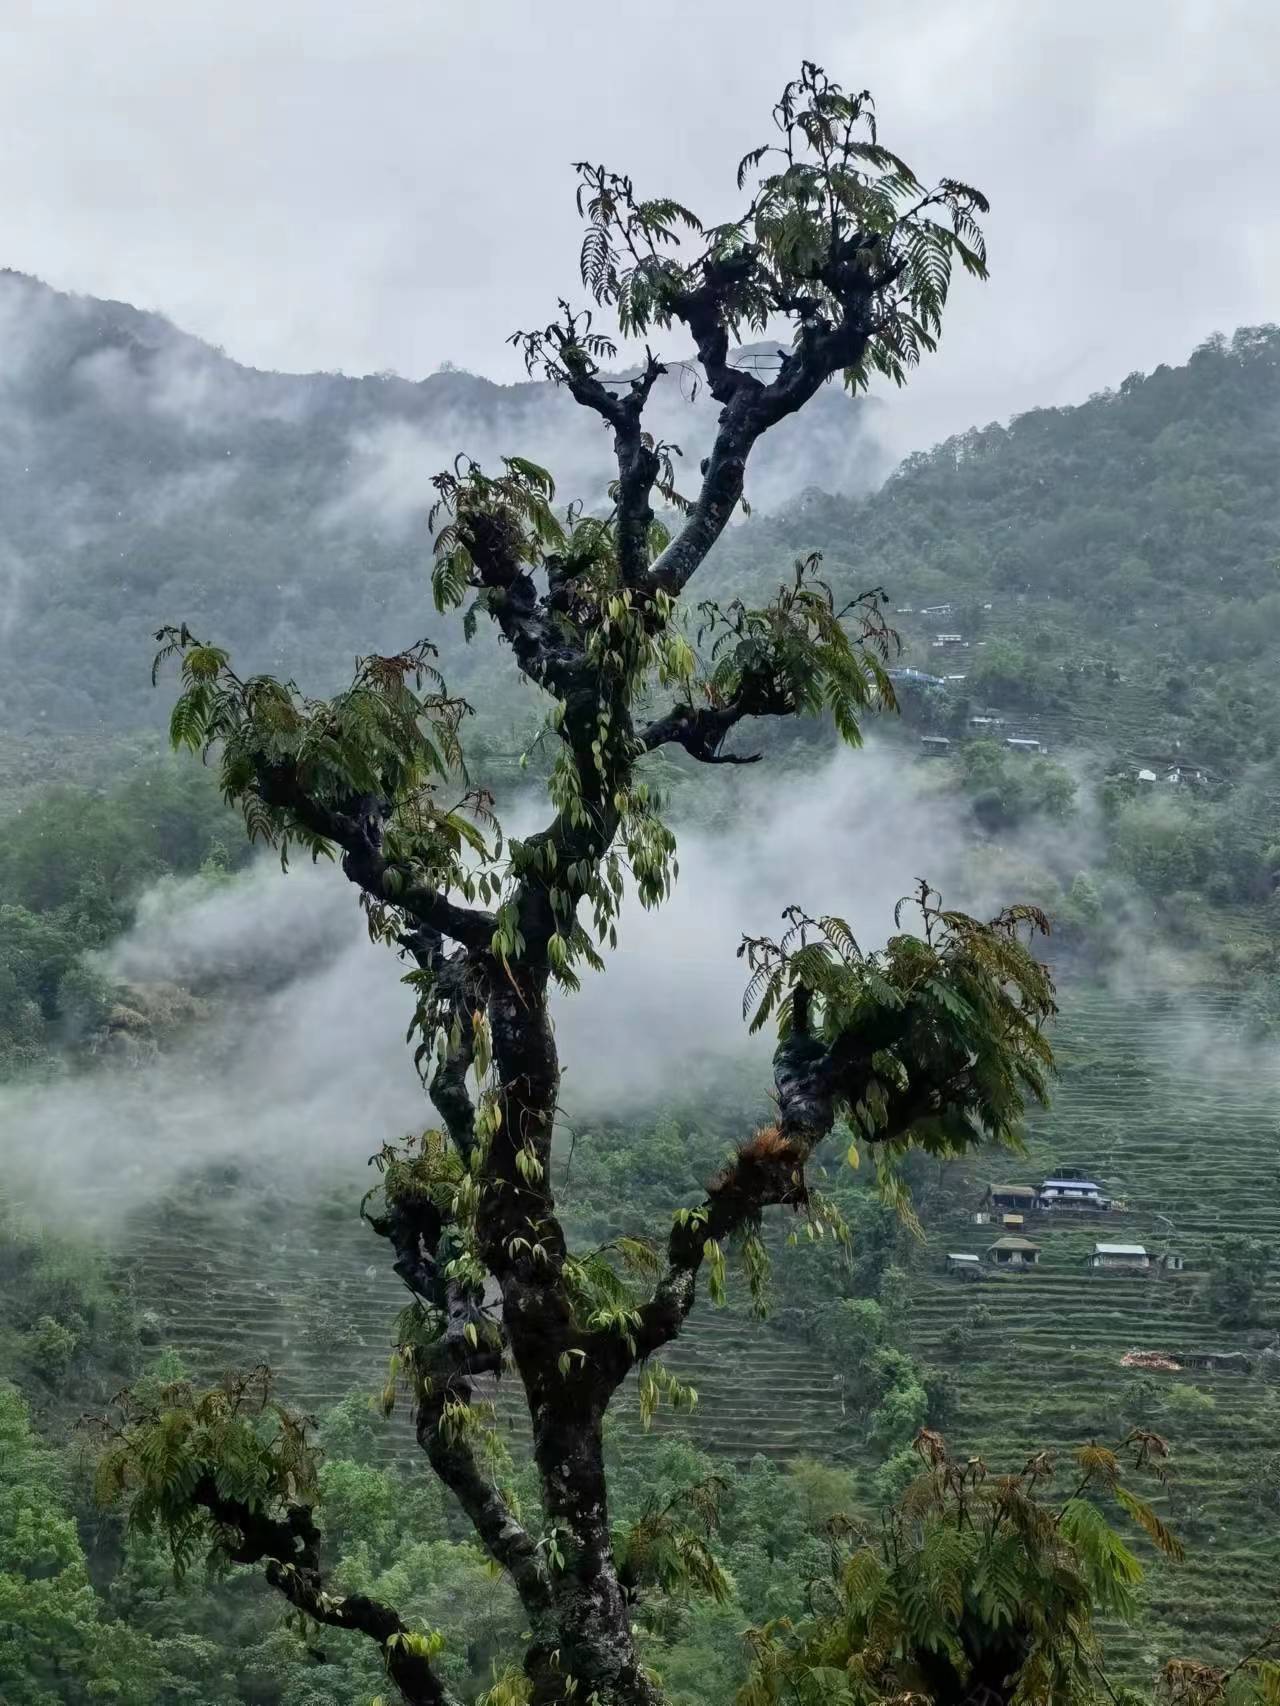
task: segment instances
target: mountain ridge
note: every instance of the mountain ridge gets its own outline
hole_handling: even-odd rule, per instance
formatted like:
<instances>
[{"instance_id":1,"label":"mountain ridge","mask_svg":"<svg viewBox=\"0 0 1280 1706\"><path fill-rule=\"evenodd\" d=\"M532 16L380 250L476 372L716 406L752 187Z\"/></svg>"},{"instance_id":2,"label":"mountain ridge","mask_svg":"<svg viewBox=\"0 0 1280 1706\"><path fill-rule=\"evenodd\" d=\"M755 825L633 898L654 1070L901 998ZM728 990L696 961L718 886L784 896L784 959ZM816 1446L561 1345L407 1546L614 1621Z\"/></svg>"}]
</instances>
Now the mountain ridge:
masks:
<instances>
[{"instance_id":1,"label":"mountain ridge","mask_svg":"<svg viewBox=\"0 0 1280 1706\"><path fill-rule=\"evenodd\" d=\"M610 435L601 422L544 380L505 385L448 369L416 382L395 376L289 375L247 368L152 311L59 291L9 270L0 275L0 716L11 731L110 732L154 724L158 713L147 684L148 641L160 623L179 619L230 644L249 667L300 675L320 692L336 685L356 649L397 649L406 643L406 622L428 625L425 519L433 474L463 452L490 466L503 454L522 453L553 467L562 496L602 502L613 471ZM871 428L875 407L832 388L763 443L748 486L753 502L769 510L810 479L831 489L867 489L887 470ZM679 370L661 383L650 402L655 432L682 445L693 466L713 433L717 406ZM463 660L462 680L475 681L477 672Z\"/></svg>"}]
</instances>

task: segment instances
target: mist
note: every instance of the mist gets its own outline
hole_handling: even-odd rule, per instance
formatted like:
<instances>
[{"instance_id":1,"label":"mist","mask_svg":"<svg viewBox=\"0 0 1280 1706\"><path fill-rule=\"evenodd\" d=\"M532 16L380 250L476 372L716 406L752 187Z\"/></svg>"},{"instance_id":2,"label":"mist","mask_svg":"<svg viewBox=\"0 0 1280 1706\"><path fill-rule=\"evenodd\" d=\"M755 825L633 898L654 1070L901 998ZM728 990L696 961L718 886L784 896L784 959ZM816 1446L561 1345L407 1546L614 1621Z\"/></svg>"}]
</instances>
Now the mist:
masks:
<instances>
[{"instance_id":1,"label":"mist","mask_svg":"<svg viewBox=\"0 0 1280 1706\"><path fill-rule=\"evenodd\" d=\"M193 1167L243 1158L297 1179L349 1166L352 1192L363 1187L364 1162L382 1144L433 1122L404 1040L412 999L399 980L407 968L388 948L370 943L354 891L332 865L301 865L286 875L265 859L235 878L166 880L143 896L134 927L94 965L114 982L132 987L143 1011L188 1013L178 987L201 1004L153 1053L144 1043L122 1058L110 1050L86 1069L2 1094L0 1109L10 1163L31 1206L105 1226L166 1193ZM649 913L630 899L604 975L585 974L581 994L557 996L554 1012L563 1065L562 1108L574 1121L655 1109L730 1066L764 1099L769 1085L769 1036L748 1037L741 1009L745 973L734 953L744 932L778 934L782 909L792 902L845 916L864 947L879 946L893 929L893 907L921 874L954 895L968 854L953 813L886 749L874 746L859 754L834 757L806 778L750 773L731 828L716 834L687 829L679 834L680 877L670 903ZM510 815L513 830L533 824L532 802L520 802ZM915 864L904 867L902 848L915 849Z\"/></svg>"},{"instance_id":2,"label":"mist","mask_svg":"<svg viewBox=\"0 0 1280 1706\"><path fill-rule=\"evenodd\" d=\"M276 373L245 368L161 317L123 304L58 294L34 278L0 271L0 485L6 493L6 539L0 547L0 715L15 729L131 732L158 721L164 709L148 683L152 635L161 624L181 621L232 650L238 668L294 676L310 691L331 692L349 676L354 650L396 652L428 631L440 636L446 677L454 689L491 702L493 646L464 647L459 624L442 634L430 608L428 515L434 476L462 454L495 471L504 455L524 455L553 471L559 502L605 509L615 468L610 434L597 416L545 381L499 385L472 373L441 369L418 384L389 374L356 379L328 372ZM832 385L768 436L752 457L745 494L756 513L774 512L807 487L858 496L872 491L893 465L881 435L883 410ZM674 363L649 400L648 425L676 450L677 488L696 490L699 463L714 437L718 408L686 364ZM84 644L85 623L111 634L110 646ZM762 345L739 360L774 360Z\"/></svg>"},{"instance_id":3,"label":"mist","mask_svg":"<svg viewBox=\"0 0 1280 1706\"><path fill-rule=\"evenodd\" d=\"M542 383L498 389L472 375L435 374L429 384L429 409L388 385L386 419L354 429L348 439L349 469L321 515L330 526L373 527L401 535L421 528L435 495L430 478L462 452L492 470L503 455L519 453L553 470L559 498L607 508L606 492L617 474L611 432L565 392ZM746 477L746 496L753 510L775 512L808 487L858 497L875 489L891 471L895 460L883 436L883 406L864 399L851 401L832 383L805 415L784 419L753 453ZM675 362L651 395L645 414L646 429L675 448L676 487L696 491L699 461L711 450L720 411L691 363ZM743 352L742 363L773 359L771 346L766 354Z\"/></svg>"},{"instance_id":4,"label":"mist","mask_svg":"<svg viewBox=\"0 0 1280 1706\"><path fill-rule=\"evenodd\" d=\"M108 1230L210 1164L245 1163L301 1195L340 1174L355 1199L367 1180L365 1162L382 1144L435 1122L404 1039L412 1002L398 955L369 941L355 892L332 864L301 864L285 874L266 857L235 877L166 879L142 896L133 928L91 964L123 990L125 1049L108 1044L86 1068L0 1095L9 1165L33 1209ZM781 774L767 764L731 778L732 803L713 831L677 824L679 877L670 901L648 913L630 896L604 974L584 973L581 993L555 996L554 1015L562 1064L561 1113L578 1130L595 1119L627 1119L732 1090L734 1105L767 1104L771 1035L749 1036L741 1010L746 973L735 952L744 934L780 934L782 909L793 903L846 918L864 949L878 948L894 930L894 907L923 876L951 903L985 915L1012 899L1033 898L1047 874L1066 888L1075 872L1097 866L1098 830L1090 794L1068 826L1036 820L994 842L980 837L929 763L903 763L903 750L873 736L863 752L833 754L809 774ZM1185 1043L1241 1072L1249 1048L1238 1039L1224 1057L1218 1019L1195 1011L1178 986L1193 981L1173 947L1150 940L1133 897L1116 908L1110 984L1118 1000L1150 1008L1152 988L1167 991L1166 1007L1150 1014L1153 1055ZM508 832L525 834L540 821L541 803L528 796L509 802ZM128 1029L133 1004L155 1022Z\"/></svg>"}]
</instances>

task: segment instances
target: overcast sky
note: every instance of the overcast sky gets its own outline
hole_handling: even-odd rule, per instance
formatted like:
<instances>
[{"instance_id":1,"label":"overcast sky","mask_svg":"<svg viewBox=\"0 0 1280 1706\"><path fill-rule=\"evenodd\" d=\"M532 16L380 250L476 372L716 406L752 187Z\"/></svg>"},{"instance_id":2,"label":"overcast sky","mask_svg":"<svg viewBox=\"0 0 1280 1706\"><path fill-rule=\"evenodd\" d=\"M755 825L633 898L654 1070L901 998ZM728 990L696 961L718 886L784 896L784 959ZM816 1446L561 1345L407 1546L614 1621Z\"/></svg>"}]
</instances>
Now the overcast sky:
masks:
<instances>
[{"instance_id":1,"label":"overcast sky","mask_svg":"<svg viewBox=\"0 0 1280 1706\"><path fill-rule=\"evenodd\" d=\"M252 365L426 374L446 359L502 379L518 372L505 335L548 316L557 294L577 283L571 160L587 155L630 170L646 191L675 194L713 217L730 212L733 163L766 132L773 97L804 55L877 96L883 139L925 174L948 173L978 184L991 196L991 284L959 291L941 352L892 411L903 448L1041 402L1074 401L1136 369L1182 359L1206 333L1280 316L1280 198L1275 194L1280 7L1276 0L762 0L372 0L7 0L0 60L2 263L59 285L154 307Z\"/></svg>"}]
</instances>

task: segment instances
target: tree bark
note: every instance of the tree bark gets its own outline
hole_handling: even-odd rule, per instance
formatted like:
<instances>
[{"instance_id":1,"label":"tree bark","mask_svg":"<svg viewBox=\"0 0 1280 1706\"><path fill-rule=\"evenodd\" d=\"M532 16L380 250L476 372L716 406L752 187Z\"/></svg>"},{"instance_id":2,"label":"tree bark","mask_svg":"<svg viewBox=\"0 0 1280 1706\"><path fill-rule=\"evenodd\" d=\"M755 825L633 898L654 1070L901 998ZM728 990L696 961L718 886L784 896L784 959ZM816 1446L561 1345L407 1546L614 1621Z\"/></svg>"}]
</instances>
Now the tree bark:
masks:
<instances>
[{"instance_id":1,"label":"tree bark","mask_svg":"<svg viewBox=\"0 0 1280 1706\"><path fill-rule=\"evenodd\" d=\"M543 1393L532 1401L534 1453L541 1480L547 1519L553 1527L564 1562L552 1568L552 1590L563 1666L578 1682L578 1699L596 1696L603 1706L656 1706L661 1697L640 1666L631 1633L630 1616L617 1573L611 1542L601 1424L608 1399L594 1375L588 1388L569 1382L555 1397Z\"/></svg>"}]
</instances>

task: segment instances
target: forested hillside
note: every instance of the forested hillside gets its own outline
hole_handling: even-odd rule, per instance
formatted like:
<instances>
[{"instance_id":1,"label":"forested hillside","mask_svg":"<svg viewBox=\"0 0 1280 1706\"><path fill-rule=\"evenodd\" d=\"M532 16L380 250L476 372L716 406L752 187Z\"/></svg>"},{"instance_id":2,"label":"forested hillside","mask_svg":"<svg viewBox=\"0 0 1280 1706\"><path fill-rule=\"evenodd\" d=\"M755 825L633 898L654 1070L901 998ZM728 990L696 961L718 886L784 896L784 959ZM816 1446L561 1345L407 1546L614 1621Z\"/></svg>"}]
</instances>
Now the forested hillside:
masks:
<instances>
[{"instance_id":1,"label":"forested hillside","mask_svg":"<svg viewBox=\"0 0 1280 1706\"><path fill-rule=\"evenodd\" d=\"M1117 737L1116 685L1142 697L1144 721L1119 723L1122 739L1155 752L1179 739L1206 763L1237 774L1274 760L1280 740L1275 664L1280 647L1280 329L1270 325L1208 340L1179 368L1132 376L1079 407L1032 411L1004 425L987 425L908 459L875 495L861 502L810 493L779 520L730 540L733 585L747 584L767 538L786 548L822 548L850 581L884 584L895 607L953 605L946 618L902 617L916 665L942 673L928 644L938 630L961 631L971 646L950 655L946 669L966 673L958 698L997 701L1018 710L1062 709L1072 714L1072 731L1096 730L1103 739Z\"/></svg>"},{"instance_id":2,"label":"forested hillside","mask_svg":"<svg viewBox=\"0 0 1280 1706\"><path fill-rule=\"evenodd\" d=\"M680 1706L723 1706L747 1675L742 1630L805 1615L848 1511L865 1519L911 1481L922 1426L1003 1470L1038 1452L1152 1427L1173 1441L1173 1477L1155 1500L1191 1553L1181 1566L1138 1544L1150 1572L1107 1624L1112 1672L1146 1701L1157 1668L1186 1651L1229 1665L1265 1633L1280 1542L1276 1121L1280 900L1280 330L1266 326L1207 341L1184 366L1131 377L1079 407L1035 411L914 455L879 486L873 410L829 390L756 469L758 512L729 530L707 566L706 595L756 603L816 549L840 599L881 584L902 642L899 716L867 720L872 753L847 759L850 810L828 858L798 836L795 855L856 898L872 862L857 813L897 811L916 833L893 857L893 881L942 872L967 905L1014 892L1050 911L1062 1080L1021 1156L905 1163L914 1209L898 1204L841 1127L822 1190L852 1238L784 1244L800 1220L772 1225L772 1323L753 1320L745 1275L729 1274L726 1311L699 1308L672 1359L649 1455L633 1400L609 1432L616 1544L631 1561L638 1648ZM398 1132L355 1130L337 1166L311 1109L287 1135L307 1164L285 1167L253 1124L188 1157L211 1107L247 1111L262 1082L243 1068L246 1035L281 1047L274 996L300 990L310 1048L368 1053L362 1000L328 928L215 942L208 897L238 893L250 858L210 776L154 757L166 704L148 685L152 629L174 619L319 692L369 649L439 638L449 681L477 705L476 776L512 807L527 776L545 774L533 696L495 672L499 648L429 609L427 478L458 451L555 455L584 489L604 490L608 443L559 392L445 372L426 380L252 374L155 317L0 275L0 506L7 520L0 574L0 784L14 806L0 828L0 1098L21 1144L0 1205L0 1696L18 1706L80 1706L80 1688L146 1706L364 1706L387 1688L381 1664L333 1631L298 1632L238 1568L208 1597L197 1565L174 1587L159 1541L96 1511L74 1420L141 1375L143 1398L173 1376L271 1362L283 1396L319 1414L325 1516L344 1591L391 1596L443 1636L445 1680L466 1699L514 1700L500 1657L521 1634L522 1609L421 1465L403 1398L379 1414L399 1285L357 1211L366 1157ZM554 1168L572 1232L605 1250L695 1195L763 1104L736 1055L703 1072L676 1055L640 1100L616 1109L568 1073ZM788 774L828 787L831 728L779 735L734 729L730 747L771 760L696 794L683 754L655 761L676 829L728 883ZM1001 1228L974 1219L1002 1177L1036 1184L1064 1166L1099 1176L1118 1204L1106 1219L1033 1217L1037 1269L970 1282L947 1270L948 1252L983 1252ZM1085 1266L1099 1238L1130 1240L1186 1264L1155 1277ZM662 426L695 458L707 417L671 375ZM83 1117L89 1162L77 1170L30 1138L56 1106L60 1133ZM537 1504L531 1465L501 1427L494 1453L516 1496ZM118 1164L120 1109L140 1111L133 1170ZM139 917L155 939L188 950L160 977ZM700 946L687 924L663 957L692 964ZM175 1115L176 1143L144 1122L147 1101ZM210 1087L244 1078L244 1100L218 1102ZM1121 1365L1134 1349L1180 1366Z\"/></svg>"},{"instance_id":3,"label":"forested hillside","mask_svg":"<svg viewBox=\"0 0 1280 1706\"><path fill-rule=\"evenodd\" d=\"M7 523L0 573L0 692L10 780L37 780L41 757L18 758L11 743L63 730L103 740L156 724L161 711L147 681L150 632L164 620L181 620L231 646L248 666L342 674L356 645L390 649L405 642L404 610L443 647L451 684L475 697L485 736L504 746L536 713L509 683L495 690L483 629L469 652L456 626L433 617L421 593L430 478L462 449L492 466L503 453L568 457L563 496L600 502L608 475L608 437L545 382L502 387L470 374L443 371L418 384L392 376L284 375L248 371L157 317L116 304L62 296L19 274L0 274L0 487ZM748 491L761 515L732 529L713 565L718 590L759 591L797 550L821 548L841 585L885 584L896 608L950 602L966 638L965 683L944 714L985 699L1033 712L1070 708L1074 723L1116 729L1115 685L1142 713L1120 725L1136 754L1185 748L1237 778L1280 744L1275 662L1280 638L1280 332L1264 326L1207 340L1184 366L1131 377L1081 406L1031 412L911 456L877 492L860 496L885 473L870 406L829 392L764 447ZM715 408L680 368L664 382L662 425L694 467ZM906 616L897 625L911 643L908 661L930 667L928 641L938 624Z\"/></svg>"},{"instance_id":4,"label":"forested hillside","mask_svg":"<svg viewBox=\"0 0 1280 1706\"><path fill-rule=\"evenodd\" d=\"M183 620L234 648L248 668L310 672L312 689L329 688L348 671L355 648L392 650L438 627L424 590L425 526L433 476L462 453L494 468L503 453L556 461L565 499L602 503L610 473L609 435L545 380L502 386L466 372L441 371L418 383L394 376L290 375L248 370L165 321L122 304L58 294L35 279L0 272L0 497L6 524L0 555L0 716L11 736L46 730L110 736L155 722L161 713L148 684L151 633L164 621ZM788 422L753 465L751 497L770 508L810 479L831 490L866 490L886 469L865 424L875 410L829 390L803 421ZM677 366L654 398L662 431L681 444L695 469L716 411L693 372ZM456 628L441 638L458 688L482 682L490 651L465 655ZM768 346L738 355L744 363L769 362ZM523 702L508 685L508 706L518 714Z\"/></svg>"}]
</instances>

